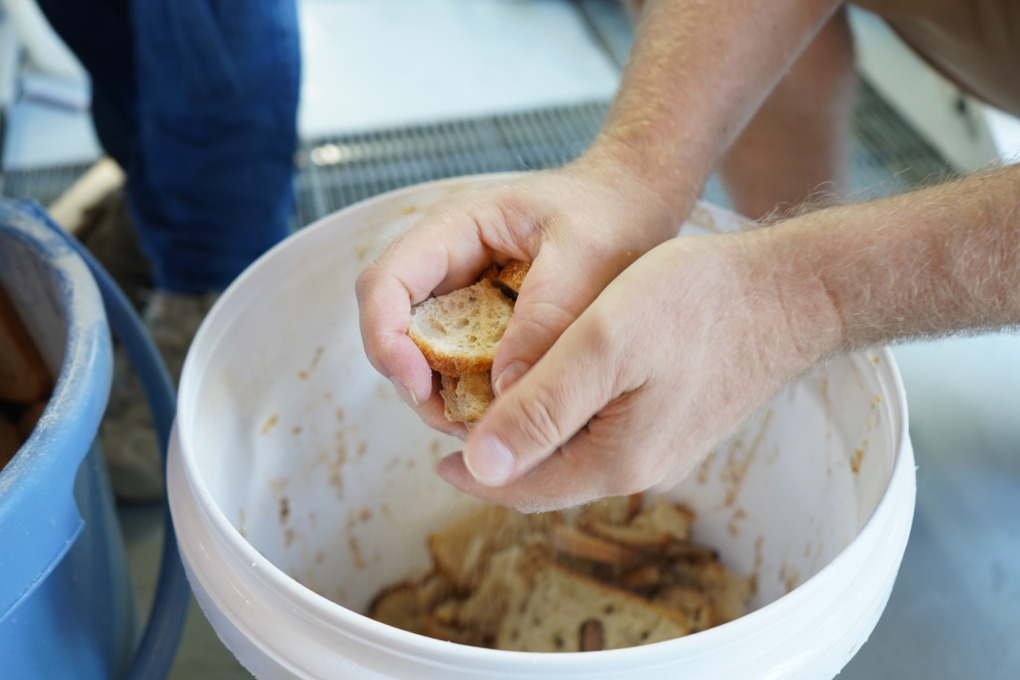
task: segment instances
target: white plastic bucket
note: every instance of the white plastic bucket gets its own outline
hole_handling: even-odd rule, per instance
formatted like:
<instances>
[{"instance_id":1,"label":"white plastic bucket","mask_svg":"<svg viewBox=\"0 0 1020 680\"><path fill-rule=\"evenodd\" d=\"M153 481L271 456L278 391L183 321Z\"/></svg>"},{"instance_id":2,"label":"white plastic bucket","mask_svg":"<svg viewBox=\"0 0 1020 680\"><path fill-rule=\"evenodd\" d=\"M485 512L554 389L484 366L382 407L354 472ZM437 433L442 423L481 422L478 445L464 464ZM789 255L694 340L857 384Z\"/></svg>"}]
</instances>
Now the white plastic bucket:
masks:
<instances>
[{"instance_id":1,"label":"white plastic bucket","mask_svg":"<svg viewBox=\"0 0 1020 680\"><path fill-rule=\"evenodd\" d=\"M503 175L441 181L397 191L348 208L292 236L255 264L223 296L197 335L183 371L176 428L171 442L168 489L182 554L197 601L226 645L257 678L631 678L832 678L865 642L886 604L909 533L915 496L913 456L907 434L904 394L890 353L881 349L826 362L778 396L671 495L698 510L695 538L720 549L725 562L739 573L756 576L757 590L750 614L725 625L684 638L631 649L575 654L529 654L475 648L418 636L373 621L361 614L377 590L429 565L424 537L475 502L438 480L432 468L440 456L458 449L460 444L425 427L364 358L352 281L369 259L434 201L467 187L507 180ZM685 230L702 233L739 228L737 216L701 205Z\"/></svg>"}]
</instances>

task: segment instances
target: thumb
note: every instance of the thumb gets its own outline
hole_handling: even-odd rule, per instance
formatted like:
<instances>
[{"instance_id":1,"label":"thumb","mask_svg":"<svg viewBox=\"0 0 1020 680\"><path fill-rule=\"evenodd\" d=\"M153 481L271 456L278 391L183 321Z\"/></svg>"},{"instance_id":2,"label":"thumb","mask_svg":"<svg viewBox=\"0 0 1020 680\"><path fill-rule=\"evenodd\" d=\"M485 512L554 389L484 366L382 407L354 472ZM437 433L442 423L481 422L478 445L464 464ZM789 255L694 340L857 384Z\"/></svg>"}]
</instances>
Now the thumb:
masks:
<instances>
[{"instance_id":1,"label":"thumb","mask_svg":"<svg viewBox=\"0 0 1020 680\"><path fill-rule=\"evenodd\" d=\"M504 393L535 365L565 331L599 294L617 272L616 268L603 269L600 273L593 273L580 256L562 257L547 246L536 258L522 284L510 322L502 338L492 367L493 385L496 396Z\"/></svg>"},{"instance_id":2,"label":"thumb","mask_svg":"<svg viewBox=\"0 0 1020 680\"><path fill-rule=\"evenodd\" d=\"M610 370L592 371L591 367L606 363L595 355L600 344L578 342L581 333L571 333L572 327L549 352L509 390L494 401L465 441L463 457L467 469L477 481L487 486L501 486L520 477L557 451L588 423L615 395L609 377L617 372Z\"/></svg>"}]
</instances>

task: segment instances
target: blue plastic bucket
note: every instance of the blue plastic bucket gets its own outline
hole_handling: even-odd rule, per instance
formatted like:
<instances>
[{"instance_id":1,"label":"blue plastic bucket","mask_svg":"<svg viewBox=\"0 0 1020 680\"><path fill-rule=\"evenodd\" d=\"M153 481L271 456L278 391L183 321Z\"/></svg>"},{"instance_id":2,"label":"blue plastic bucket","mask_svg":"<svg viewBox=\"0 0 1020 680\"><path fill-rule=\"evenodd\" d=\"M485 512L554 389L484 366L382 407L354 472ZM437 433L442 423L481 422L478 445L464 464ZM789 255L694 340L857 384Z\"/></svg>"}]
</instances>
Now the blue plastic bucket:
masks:
<instances>
[{"instance_id":1,"label":"blue plastic bucket","mask_svg":"<svg viewBox=\"0 0 1020 680\"><path fill-rule=\"evenodd\" d=\"M173 394L164 368L128 302L105 273L77 243L53 224L35 203L0 201L0 280L56 379L50 400L31 436L0 475L0 678L72 678L84 680L131 677L160 678L166 675L175 653L186 610L188 594L169 522L161 576L148 627L141 635L112 493L95 436L108 399L112 373L110 322L124 342L146 386L159 429L168 430L173 411Z\"/></svg>"}]
</instances>

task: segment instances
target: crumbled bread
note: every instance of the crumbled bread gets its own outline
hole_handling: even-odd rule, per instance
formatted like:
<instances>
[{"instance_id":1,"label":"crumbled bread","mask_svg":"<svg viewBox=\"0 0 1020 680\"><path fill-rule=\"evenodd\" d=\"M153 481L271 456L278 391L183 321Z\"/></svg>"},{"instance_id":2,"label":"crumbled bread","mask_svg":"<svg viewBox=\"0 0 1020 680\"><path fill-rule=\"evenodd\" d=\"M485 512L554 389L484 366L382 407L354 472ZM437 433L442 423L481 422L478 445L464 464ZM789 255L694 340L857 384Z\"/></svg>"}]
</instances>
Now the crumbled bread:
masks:
<instances>
[{"instance_id":1,"label":"crumbled bread","mask_svg":"<svg viewBox=\"0 0 1020 680\"><path fill-rule=\"evenodd\" d=\"M22 437L15 425L1 409L0 411L0 470L2 470L13 458L22 445Z\"/></svg>"},{"instance_id":2,"label":"crumbled bread","mask_svg":"<svg viewBox=\"0 0 1020 680\"><path fill-rule=\"evenodd\" d=\"M0 285L0 400L20 404L28 404L46 397L51 387L51 376L38 350L5 290Z\"/></svg>"},{"instance_id":3,"label":"crumbled bread","mask_svg":"<svg viewBox=\"0 0 1020 680\"><path fill-rule=\"evenodd\" d=\"M590 651L646 644L704 630L743 614L751 592L751 582L724 569L713 550L688 541L692 511L660 499L644 508L641 496L613 498L575 510L534 515L521 514L496 505L485 505L456 519L427 539L434 568L428 577L409 586L418 596L411 599L400 586L388 589L375 600L370 616L437 638L463 644L527 651ZM589 530L597 524L603 527L615 525L645 538L635 543L618 542ZM407 612L394 611L403 605Z\"/></svg>"},{"instance_id":4,"label":"crumbled bread","mask_svg":"<svg viewBox=\"0 0 1020 680\"><path fill-rule=\"evenodd\" d=\"M638 514L627 524L605 521L593 521L584 525L587 530L604 538L639 549L663 549L672 542L689 540L691 523L693 519L693 513L660 497L656 502Z\"/></svg>"},{"instance_id":5,"label":"crumbled bread","mask_svg":"<svg viewBox=\"0 0 1020 680\"><path fill-rule=\"evenodd\" d=\"M719 617L710 599L704 594L696 590L679 586L669 586L660 589L651 599L654 603L670 609L682 612L691 627L691 633L709 629L719 623Z\"/></svg>"},{"instance_id":6,"label":"crumbled bread","mask_svg":"<svg viewBox=\"0 0 1020 680\"><path fill-rule=\"evenodd\" d=\"M526 545L535 537L547 532L550 526L562 520L557 513L530 515L518 513L501 506L486 504L473 511L451 521L442 531L431 534L428 538L429 551L437 571L443 574L458 590L465 592L474 589L485 576L489 560L498 549L516 545Z\"/></svg>"},{"instance_id":7,"label":"crumbled bread","mask_svg":"<svg viewBox=\"0 0 1020 680\"><path fill-rule=\"evenodd\" d=\"M719 622L724 623L734 620L744 614L747 601L752 593L752 584L750 580L738 577L726 569L719 562L712 560L701 560L693 562L676 562L673 566L673 571L680 584L697 590L704 593L712 603L714 609L717 613Z\"/></svg>"},{"instance_id":8,"label":"crumbled bread","mask_svg":"<svg viewBox=\"0 0 1020 680\"><path fill-rule=\"evenodd\" d=\"M417 582L405 581L383 590L373 600L369 607L371 618L411 632L426 634L429 614L438 608L451 597L452 587L450 583L433 572Z\"/></svg>"},{"instance_id":9,"label":"crumbled bread","mask_svg":"<svg viewBox=\"0 0 1020 680\"><path fill-rule=\"evenodd\" d=\"M425 633L425 609L421 606L417 586L409 582L402 582L380 592L374 599L369 608L370 617L383 623L411 632L421 634Z\"/></svg>"},{"instance_id":10,"label":"crumbled bread","mask_svg":"<svg viewBox=\"0 0 1020 680\"><path fill-rule=\"evenodd\" d=\"M640 553L624 545L612 542L586 532L576 526L568 525L558 525L551 528L549 534L550 544L555 551L571 557L593 561L615 569L630 569L640 564L646 560Z\"/></svg>"},{"instance_id":11,"label":"crumbled bread","mask_svg":"<svg viewBox=\"0 0 1020 680\"><path fill-rule=\"evenodd\" d=\"M524 601L511 607L503 619L496 640L498 649L534 652L581 652L585 626L593 619L600 623L603 649L616 649L653 643L686 635L690 628L683 614L677 610L660 607L624 590L612 587L569 571L553 564L546 564L531 575L530 586Z\"/></svg>"},{"instance_id":12,"label":"crumbled bread","mask_svg":"<svg viewBox=\"0 0 1020 680\"><path fill-rule=\"evenodd\" d=\"M523 261L515 260L510 262L499 271L496 279L496 283L507 297L516 300L525 277L530 268L530 264Z\"/></svg>"},{"instance_id":13,"label":"crumbled bread","mask_svg":"<svg viewBox=\"0 0 1020 680\"><path fill-rule=\"evenodd\" d=\"M45 409L48 404L48 400L42 399L30 404L24 408L18 420L18 429L23 439L27 440L37 425Z\"/></svg>"},{"instance_id":14,"label":"crumbled bread","mask_svg":"<svg viewBox=\"0 0 1020 680\"><path fill-rule=\"evenodd\" d=\"M488 370L480 372L463 374L458 377L441 375L441 395L444 400L444 412L447 419L451 422L461 422L470 426L479 420L486 410L494 397L491 381L491 374Z\"/></svg>"}]
</instances>

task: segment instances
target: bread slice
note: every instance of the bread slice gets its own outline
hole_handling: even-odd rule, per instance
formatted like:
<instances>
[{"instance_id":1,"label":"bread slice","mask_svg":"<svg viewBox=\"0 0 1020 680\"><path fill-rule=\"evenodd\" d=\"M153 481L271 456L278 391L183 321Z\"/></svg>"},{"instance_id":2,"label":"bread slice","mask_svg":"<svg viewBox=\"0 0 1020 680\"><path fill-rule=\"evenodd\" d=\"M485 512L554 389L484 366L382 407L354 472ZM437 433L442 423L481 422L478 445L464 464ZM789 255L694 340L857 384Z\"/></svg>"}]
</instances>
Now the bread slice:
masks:
<instances>
[{"instance_id":1,"label":"bread slice","mask_svg":"<svg viewBox=\"0 0 1020 680\"><path fill-rule=\"evenodd\" d=\"M425 632L425 615L426 611L422 606L419 596L417 585L409 581L405 581L385 589L376 596L369 607L369 616L378 621L410 632L422 634Z\"/></svg>"},{"instance_id":2,"label":"bread slice","mask_svg":"<svg viewBox=\"0 0 1020 680\"><path fill-rule=\"evenodd\" d=\"M470 286L424 301L412 310L407 334L422 352L432 369L446 376L458 377L466 373L477 373L491 369L498 345L505 331L513 311L513 301L506 297L490 279L483 279Z\"/></svg>"},{"instance_id":3,"label":"bread slice","mask_svg":"<svg viewBox=\"0 0 1020 680\"><path fill-rule=\"evenodd\" d=\"M671 503L661 496L651 505L640 512L628 523L624 524L602 520L582 523L585 529L601 537L633 548L645 550L661 550L672 544L690 541L690 527L695 514L686 508Z\"/></svg>"},{"instance_id":4,"label":"bread slice","mask_svg":"<svg viewBox=\"0 0 1020 680\"><path fill-rule=\"evenodd\" d=\"M523 514L495 504L486 504L451 521L443 530L429 535L427 543L432 560L437 570L461 592L473 591L485 576L489 561L497 551L515 545L523 545L531 542L531 538L542 536L554 525L563 520L557 513Z\"/></svg>"},{"instance_id":5,"label":"bread slice","mask_svg":"<svg viewBox=\"0 0 1020 680\"><path fill-rule=\"evenodd\" d=\"M683 612L691 628L691 633L699 632L713 627L719 623L719 617L711 600L704 594L696 590L679 586L670 586L661 589L651 600L656 604Z\"/></svg>"},{"instance_id":6,"label":"bread slice","mask_svg":"<svg viewBox=\"0 0 1020 680\"><path fill-rule=\"evenodd\" d=\"M444 412L447 419L451 422L461 422L470 426L479 420L482 416L494 397L491 381L491 374L489 370L479 372L463 374L457 378L441 374L441 388L440 393L444 401Z\"/></svg>"},{"instance_id":7,"label":"bread slice","mask_svg":"<svg viewBox=\"0 0 1020 680\"><path fill-rule=\"evenodd\" d=\"M510 262L499 271L496 279L496 283L507 297L516 300L524 279L530 268L530 264L523 261L515 260Z\"/></svg>"},{"instance_id":8,"label":"bread slice","mask_svg":"<svg viewBox=\"0 0 1020 680\"><path fill-rule=\"evenodd\" d=\"M37 348L24 325L15 307L4 289L0 286L0 400L22 404L26 404L45 398L51 387L51 376Z\"/></svg>"},{"instance_id":9,"label":"bread slice","mask_svg":"<svg viewBox=\"0 0 1020 680\"><path fill-rule=\"evenodd\" d=\"M497 649L532 652L563 652L594 651L595 641L599 641L602 649L616 649L653 643L686 635L690 628L682 612L658 606L628 592L585 577L553 564L544 564L530 575L530 588L523 600L512 604L501 622L496 641Z\"/></svg>"},{"instance_id":10,"label":"bread slice","mask_svg":"<svg viewBox=\"0 0 1020 680\"><path fill-rule=\"evenodd\" d=\"M512 315L517 294L530 265L520 261L512 261L502 268L492 263L473 285L425 301L412 309L407 335L419 347L432 369L441 375L441 395L444 400L446 418L452 422L461 422L470 425L478 421L494 398L490 372L498 346Z\"/></svg>"},{"instance_id":11,"label":"bread slice","mask_svg":"<svg viewBox=\"0 0 1020 680\"><path fill-rule=\"evenodd\" d=\"M717 561L699 561L697 562L677 562L672 565L673 576L681 586L692 588L705 594L712 604L713 608L717 614L719 623L727 623L745 614L747 603L754 591L753 580L735 575Z\"/></svg>"},{"instance_id":12,"label":"bread slice","mask_svg":"<svg viewBox=\"0 0 1020 680\"><path fill-rule=\"evenodd\" d=\"M22 445L23 439L16 426L9 418L3 410L0 410L0 471L11 461Z\"/></svg>"},{"instance_id":13,"label":"bread slice","mask_svg":"<svg viewBox=\"0 0 1020 680\"><path fill-rule=\"evenodd\" d=\"M645 561L644 555L624 545L612 542L586 532L573 525L559 525L551 527L548 535L550 544L556 553L597 563L620 570L630 569Z\"/></svg>"}]
</instances>

